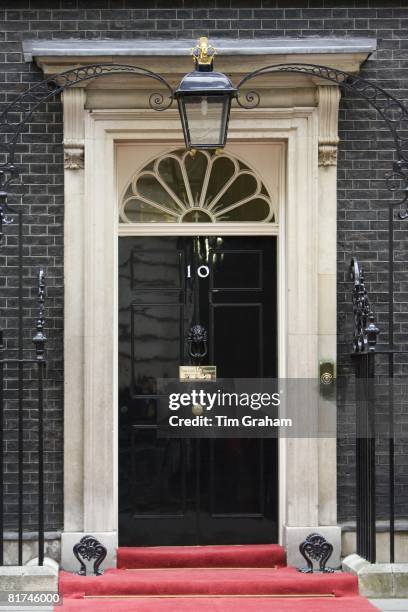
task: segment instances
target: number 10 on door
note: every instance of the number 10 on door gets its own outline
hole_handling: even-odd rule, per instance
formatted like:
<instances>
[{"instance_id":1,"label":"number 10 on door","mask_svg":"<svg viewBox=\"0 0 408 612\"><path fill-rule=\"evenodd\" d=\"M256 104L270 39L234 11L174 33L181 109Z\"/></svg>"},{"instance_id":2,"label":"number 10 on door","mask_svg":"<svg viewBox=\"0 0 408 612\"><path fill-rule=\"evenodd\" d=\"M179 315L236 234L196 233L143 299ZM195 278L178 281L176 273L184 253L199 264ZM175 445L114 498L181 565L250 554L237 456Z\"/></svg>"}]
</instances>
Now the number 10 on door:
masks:
<instances>
[{"instance_id":1,"label":"number 10 on door","mask_svg":"<svg viewBox=\"0 0 408 612\"><path fill-rule=\"evenodd\" d=\"M196 271L197 275L201 278L205 278L209 276L210 272L209 267L205 265L202 265L198 267ZM191 265L187 265L187 278L192 278L192 274Z\"/></svg>"}]
</instances>

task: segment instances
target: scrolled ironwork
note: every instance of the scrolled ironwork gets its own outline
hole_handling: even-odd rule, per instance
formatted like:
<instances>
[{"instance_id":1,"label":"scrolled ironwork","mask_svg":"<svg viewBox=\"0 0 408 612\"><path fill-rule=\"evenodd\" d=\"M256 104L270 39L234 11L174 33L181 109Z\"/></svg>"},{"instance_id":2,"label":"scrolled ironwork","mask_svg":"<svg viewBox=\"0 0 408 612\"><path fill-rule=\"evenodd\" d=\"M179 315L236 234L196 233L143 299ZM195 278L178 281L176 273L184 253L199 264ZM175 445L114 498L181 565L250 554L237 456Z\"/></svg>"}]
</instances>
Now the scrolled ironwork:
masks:
<instances>
[{"instance_id":1,"label":"scrolled ironwork","mask_svg":"<svg viewBox=\"0 0 408 612\"><path fill-rule=\"evenodd\" d=\"M45 322L45 290L46 286L45 277L45 272L41 268L38 278L38 299L39 311L36 326L36 333L33 338L33 342L35 347L37 361L44 361L45 357L45 347L47 338L44 332Z\"/></svg>"},{"instance_id":2,"label":"scrolled ironwork","mask_svg":"<svg viewBox=\"0 0 408 612\"><path fill-rule=\"evenodd\" d=\"M172 105L173 99L169 97L168 101L165 103L165 96L159 92L153 92L149 97L149 107L156 111L163 111L168 109Z\"/></svg>"},{"instance_id":3,"label":"scrolled ironwork","mask_svg":"<svg viewBox=\"0 0 408 612\"><path fill-rule=\"evenodd\" d=\"M353 352L358 353L370 351L375 351L379 330L375 323L375 319L374 315L365 284L364 273L357 259L353 257L350 264L350 277L354 284L352 300L353 301L354 323L353 348Z\"/></svg>"},{"instance_id":4,"label":"scrolled ironwork","mask_svg":"<svg viewBox=\"0 0 408 612\"><path fill-rule=\"evenodd\" d=\"M252 109L257 107L260 103L260 95L255 90L249 90L251 91L244 92L241 97L239 94L236 98L237 103L241 108L248 109Z\"/></svg>"},{"instance_id":5,"label":"scrolled ironwork","mask_svg":"<svg viewBox=\"0 0 408 612\"><path fill-rule=\"evenodd\" d=\"M90 561L95 559L93 566L94 576L101 576L104 572L99 568L107 555L107 548L102 544L92 535L85 535L73 548L73 554L80 564L80 568L77 574L85 577L87 574L86 566L84 560Z\"/></svg>"},{"instance_id":6,"label":"scrolled ironwork","mask_svg":"<svg viewBox=\"0 0 408 612\"><path fill-rule=\"evenodd\" d=\"M66 89L82 82L105 76L127 74L135 76L150 78L161 84L168 94L168 102L164 102L165 96L160 92L151 94L149 100L150 107L154 110L164 110L170 107L174 99L173 89L166 79L157 73L142 67L123 64L103 63L105 64L90 64L66 71L50 77L36 84L29 88L8 104L0 115L0 131L4 134L11 135L7 141L2 144L3 149L9 154L9 164L14 164L15 148L19 135L27 123L41 104L51 99Z\"/></svg>"},{"instance_id":7,"label":"scrolled ironwork","mask_svg":"<svg viewBox=\"0 0 408 612\"><path fill-rule=\"evenodd\" d=\"M408 161L401 160L393 162L392 171L386 175L387 187L390 192L395 193L399 197L398 204L401 205L405 205L405 210L400 210L399 214L399 218L403 220L408 217Z\"/></svg>"},{"instance_id":8,"label":"scrolled ironwork","mask_svg":"<svg viewBox=\"0 0 408 612\"><path fill-rule=\"evenodd\" d=\"M260 102L260 95L256 90L243 91L243 87L254 78L265 75L276 74L302 74L331 81L340 87L367 100L372 107L376 109L386 124L394 141L397 158L393 163L391 170L386 177L390 191L399 197L392 200L392 206L401 207L399 215L401 219L408 218L408 140L405 135L408 124L408 111L401 102L378 85L359 76L326 66L302 63L288 63L266 66L245 75L237 85L238 94L237 103L243 108L256 108ZM167 97L161 92L155 92L149 95L149 107L157 111L164 111L170 107L174 99L174 90L165 78L157 73L142 67L123 64L104 63L81 66L53 76L34 85L22 93L6 107L0 115L0 132L10 137L2 146L9 158L7 163L0 166L0 171L6 172L12 167L15 176L19 170L14 166L15 148L19 136L27 123L41 104L51 99L66 89L81 82L104 76L126 74L151 78L163 86L167 93ZM4 212L0 222L5 223Z\"/></svg>"},{"instance_id":9,"label":"scrolled ironwork","mask_svg":"<svg viewBox=\"0 0 408 612\"><path fill-rule=\"evenodd\" d=\"M391 206L400 208L399 216L402 220L408 217L408 139L405 135L408 128L408 109L398 99L378 85L357 75L351 74L341 70L315 64L297 63L290 63L266 66L245 75L237 85L238 95L238 104L245 108L254 108L260 104L260 95L252 91L247 93L258 97L258 102L253 105L246 105L239 97L239 92L248 82L257 77L272 74L301 74L330 81L342 88L364 99L376 110L385 123L393 139L397 159L393 161L390 172L385 175L389 190L398 196L391 201Z\"/></svg>"},{"instance_id":10,"label":"scrolled ironwork","mask_svg":"<svg viewBox=\"0 0 408 612\"><path fill-rule=\"evenodd\" d=\"M299 551L307 563L307 567L303 568L299 568L299 571L303 573L313 573L313 561L319 561L319 571L323 573L333 573L334 569L326 567L326 565L333 552L333 545L329 542L321 534L313 533L308 535L304 541L299 546Z\"/></svg>"}]
</instances>

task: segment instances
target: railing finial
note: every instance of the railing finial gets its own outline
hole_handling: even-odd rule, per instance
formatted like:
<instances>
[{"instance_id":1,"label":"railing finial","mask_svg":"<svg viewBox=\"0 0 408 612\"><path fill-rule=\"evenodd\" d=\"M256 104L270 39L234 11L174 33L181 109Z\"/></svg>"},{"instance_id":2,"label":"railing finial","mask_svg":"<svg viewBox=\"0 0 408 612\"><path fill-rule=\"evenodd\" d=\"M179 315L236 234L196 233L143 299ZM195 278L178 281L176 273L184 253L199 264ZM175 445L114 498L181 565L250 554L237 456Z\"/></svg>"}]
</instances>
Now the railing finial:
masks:
<instances>
[{"instance_id":1,"label":"railing finial","mask_svg":"<svg viewBox=\"0 0 408 612\"><path fill-rule=\"evenodd\" d=\"M354 282L353 296L352 296L354 316L354 325L353 352L357 353L369 351L370 352L375 351L378 334L381 332L375 323L375 318L365 285L364 273L356 257L353 257L350 264L350 277Z\"/></svg>"},{"instance_id":2,"label":"railing finial","mask_svg":"<svg viewBox=\"0 0 408 612\"><path fill-rule=\"evenodd\" d=\"M38 297L39 311L36 326L37 332L33 338L33 342L35 346L36 355L38 361L44 361L45 357L45 346L47 338L44 332L45 320L44 314L45 306L44 307L45 299L45 273L43 269L40 269L38 277Z\"/></svg>"}]
</instances>

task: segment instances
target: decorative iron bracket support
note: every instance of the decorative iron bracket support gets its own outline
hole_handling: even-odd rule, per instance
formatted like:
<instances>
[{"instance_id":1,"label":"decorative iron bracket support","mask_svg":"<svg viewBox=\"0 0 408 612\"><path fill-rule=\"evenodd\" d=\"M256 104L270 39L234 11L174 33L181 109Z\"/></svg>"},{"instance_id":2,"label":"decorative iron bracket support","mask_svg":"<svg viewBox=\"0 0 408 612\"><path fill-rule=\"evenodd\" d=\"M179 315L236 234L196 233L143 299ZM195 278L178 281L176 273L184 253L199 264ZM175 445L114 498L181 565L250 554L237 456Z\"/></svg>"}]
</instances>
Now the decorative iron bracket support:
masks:
<instances>
[{"instance_id":1,"label":"decorative iron bracket support","mask_svg":"<svg viewBox=\"0 0 408 612\"><path fill-rule=\"evenodd\" d=\"M122 64L104 63L83 66L57 74L31 86L8 104L0 114L0 132L3 136L0 145L0 153L5 155L7 161L0 165L0 243L2 238L2 226L10 223L14 220L6 214L8 210L7 204L8 186L20 173L20 169L15 165L16 148L21 132L33 116L41 104L53 99L65 90L85 81L100 77L125 74L153 79L164 90L153 92L149 97L149 105L152 110L159 111L164 111L172 105L174 98L174 93L173 89L167 80L159 74L145 68L141 67Z\"/></svg>"},{"instance_id":2,"label":"decorative iron bracket support","mask_svg":"<svg viewBox=\"0 0 408 612\"><path fill-rule=\"evenodd\" d=\"M86 566L84 560L90 561L95 559L93 566L94 576L101 576L104 572L99 569L107 554L107 550L93 535L85 535L73 548L73 554L80 564L80 568L77 574L81 576L86 576L87 574Z\"/></svg>"},{"instance_id":3,"label":"decorative iron bracket support","mask_svg":"<svg viewBox=\"0 0 408 612\"><path fill-rule=\"evenodd\" d=\"M392 163L391 170L385 177L389 191L397 196L391 200L390 206L400 208L399 216L402 220L408 217L408 141L405 127L408 121L408 109L398 99L375 83L359 76L326 66L303 63L286 63L284 64L270 65L251 72L244 76L237 85L237 102L240 107L250 109L257 107L261 100L260 94L252 89L246 89L247 84L255 78L259 76L278 74L302 74L313 78L315 83L320 80L332 83L339 86L342 90L352 93L363 99L376 110L385 123L394 142L394 148L397 160Z\"/></svg>"},{"instance_id":4,"label":"decorative iron bracket support","mask_svg":"<svg viewBox=\"0 0 408 612\"><path fill-rule=\"evenodd\" d=\"M308 535L304 541L299 545L299 551L307 563L307 567L303 568L299 568L299 571L303 573L313 573L313 561L319 561L319 571L323 573L333 573L334 569L326 567L326 564L333 552L333 545L326 540L321 534L313 533Z\"/></svg>"}]
</instances>

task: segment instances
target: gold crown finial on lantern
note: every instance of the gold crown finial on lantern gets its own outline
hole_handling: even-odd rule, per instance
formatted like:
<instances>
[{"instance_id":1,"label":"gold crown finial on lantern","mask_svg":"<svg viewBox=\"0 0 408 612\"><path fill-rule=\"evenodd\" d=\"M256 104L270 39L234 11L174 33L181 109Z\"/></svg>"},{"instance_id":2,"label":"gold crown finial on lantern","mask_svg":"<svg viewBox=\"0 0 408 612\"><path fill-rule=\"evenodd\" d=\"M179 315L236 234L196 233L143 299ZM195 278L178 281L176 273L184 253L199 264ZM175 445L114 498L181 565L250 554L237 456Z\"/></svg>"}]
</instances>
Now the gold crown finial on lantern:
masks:
<instances>
[{"instance_id":1,"label":"gold crown finial on lantern","mask_svg":"<svg viewBox=\"0 0 408 612\"><path fill-rule=\"evenodd\" d=\"M192 54L194 61L197 65L211 65L213 61L214 55L216 54L216 50L213 46L209 44L207 37L200 37L198 43L192 50Z\"/></svg>"}]
</instances>

